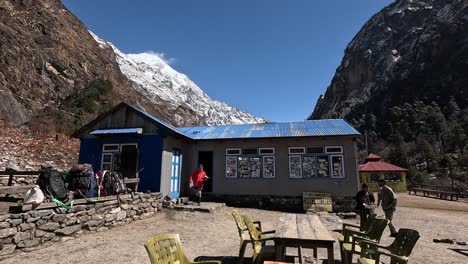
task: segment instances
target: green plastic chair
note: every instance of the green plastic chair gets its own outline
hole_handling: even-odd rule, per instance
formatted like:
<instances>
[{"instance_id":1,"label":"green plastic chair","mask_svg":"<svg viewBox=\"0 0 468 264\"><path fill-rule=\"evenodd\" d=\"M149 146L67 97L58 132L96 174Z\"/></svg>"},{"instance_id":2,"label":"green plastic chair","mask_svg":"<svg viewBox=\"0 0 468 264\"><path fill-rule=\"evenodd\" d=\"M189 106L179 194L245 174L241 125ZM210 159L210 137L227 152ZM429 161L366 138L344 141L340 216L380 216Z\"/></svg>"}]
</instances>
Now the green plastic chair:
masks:
<instances>
[{"instance_id":1,"label":"green plastic chair","mask_svg":"<svg viewBox=\"0 0 468 264\"><path fill-rule=\"evenodd\" d=\"M251 243L251 239L246 223L245 225L244 217L249 217L245 215L241 215L235 208L232 212L232 215L236 223L237 228L239 233L240 241L240 246L238 264L242 263L243 261L247 244ZM256 224L256 228L260 233L260 237L264 238L268 237L271 234L275 233L275 231L270 231L262 232L261 222L259 221L252 221L255 226Z\"/></svg>"},{"instance_id":2,"label":"green plastic chair","mask_svg":"<svg viewBox=\"0 0 468 264\"><path fill-rule=\"evenodd\" d=\"M362 249L361 256L358 260L358 264L372 264L381 263L380 260L381 255L385 256L390 257L391 261L390 264L407 264L409 256L414 248L417 242L420 237L419 233L415 230L409 229L399 229L394 241L391 245L387 246L382 246L376 243L369 241L362 241L361 243Z\"/></svg>"},{"instance_id":3,"label":"green plastic chair","mask_svg":"<svg viewBox=\"0 0 468 264\"><path fill-rule=\"evenodd\" d=\"M147 240L147 241L144 245L149 256L151 264L210 264L221 264L221 261L206 261L192 262L187 259L183 250L180 239L178 234L159 234Z\"/></svg>"},{"instance_id":4,"label":"green plastic chair","mask_svg":"<svg viewBox=\"0 0 468 264\"><path fill-rule=\"evenodd\" d=\"M247 216L243 216L244 220L249 232L253 249L252 263L257 264L262 263L266 259L275 259L275 247L271 245L265 245L265 242L269 240L272 241L273 237L269 236L269 237L261 236L266 232L260 232L255 226L252 220ZM276 231L268 231L271 233Z\"/></svg>"},{"instance_id":5,"label":"green plastic chair","mask_svg":"<svg viewBox=\"0 0 468 264\"><path fill-rule=\"evenodd\" d=\"M375 219L377 215L372 213L367 216L367 218L363 222L362 226L352 224L344 223L343 224L343 230L342 232L343 234L339 236L340 247L341 249L342 244L345 240L344 239L344 233L346 229L351 234L352 234L364 236L369 232ZM351 242L352 236L349 236L350 240L347 242Z\"/></svg>"},{"instance_id":6,"label":"green plastic chair","mask_svg":"<svg viewBox=\"0 0 468 264\"><path fill-rule=\"evenodd\" d=\"M389 222L389 220L385 219L380 219L376 218L373 223L369 231L362 234L357 234L354 232L349 230L345 230L344 235L344 242L340 245L342 261L345 264L352 264L352 258L353 254L361 254L361 247L360 245L362 241L369 241L379 243L380 240L385 229ZM352 242L345 242L350 240Z\"/></svg>"}]
</instances>

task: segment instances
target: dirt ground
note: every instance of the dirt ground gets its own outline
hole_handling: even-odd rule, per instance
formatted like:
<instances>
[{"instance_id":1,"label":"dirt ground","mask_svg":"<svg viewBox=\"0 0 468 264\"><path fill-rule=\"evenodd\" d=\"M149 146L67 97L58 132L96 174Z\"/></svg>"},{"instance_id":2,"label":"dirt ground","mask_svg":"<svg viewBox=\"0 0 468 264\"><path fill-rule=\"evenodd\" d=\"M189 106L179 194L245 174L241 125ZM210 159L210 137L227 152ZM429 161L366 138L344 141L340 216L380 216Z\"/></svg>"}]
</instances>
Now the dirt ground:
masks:
<instances>
[{"instance_id":1,"label":"dirt ground","mask_svg":"<svg viewBox=\"0 0 468 264\"><path fill-rule=\"evenodd\" d=\"M83 234L78 238L63 242L51 244L30 252L16 254L0 262L7 264L18 263L101 263L150 263L143 245L148 238L159 233L179 233L186 253L190 259L202 256L237 256L239 247L238 233L230 213L233 208L223 207L211 214L206 213L175 211L165 210L154 217L102 232ZM418 230L421 236L410 258L410 263L468 263L468 246L432 243L433 238L447 238L468 241L468 203L445 201L401 194L394 222L397 228L412 228ZM283 213L272 211L241 208L240 211L262 221L264 229L274 229L278 218ZM388 245L392 240L387 229L381 242ZM326 257L326 250L319 250L320 263L326 263L322 260ZM335 243L335 259L339 259L338 243ZM295 250L289 250L287 254L295 254ZM377 210L378 215L383 215L382 211ZM247 251L246 256L250 256L251 251ZM338 233L333 232L333 236L337 237ZM307 250L304 255L310 254Z\"/></svg>"}]
</instances>

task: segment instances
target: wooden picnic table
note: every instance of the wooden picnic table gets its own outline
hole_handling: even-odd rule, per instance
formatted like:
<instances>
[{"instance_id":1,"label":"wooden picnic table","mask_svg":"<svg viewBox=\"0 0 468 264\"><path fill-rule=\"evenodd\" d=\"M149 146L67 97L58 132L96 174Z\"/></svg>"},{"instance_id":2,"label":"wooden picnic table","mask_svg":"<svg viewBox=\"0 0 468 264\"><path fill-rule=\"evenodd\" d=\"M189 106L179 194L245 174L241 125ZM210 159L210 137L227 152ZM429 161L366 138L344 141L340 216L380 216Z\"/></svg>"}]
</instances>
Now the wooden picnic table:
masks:
<instances>
[{"instance_id":1,"label":"wooden picnic table","mask_svg":"<svg viewBox=\"0 0 468 264\"><path fill-rule=\"evenodd\" d=\"M334 263L334 251L333 247L335 240L330 234L317 215L295 214L283 214L280 218L276 229L274 241L275 241L276 261L285 261L285 255L286 247L309 248L314 249L314 257L317 258L317 248L326 248L328 253L328 263Z\"/></svg>"}]
</instances>

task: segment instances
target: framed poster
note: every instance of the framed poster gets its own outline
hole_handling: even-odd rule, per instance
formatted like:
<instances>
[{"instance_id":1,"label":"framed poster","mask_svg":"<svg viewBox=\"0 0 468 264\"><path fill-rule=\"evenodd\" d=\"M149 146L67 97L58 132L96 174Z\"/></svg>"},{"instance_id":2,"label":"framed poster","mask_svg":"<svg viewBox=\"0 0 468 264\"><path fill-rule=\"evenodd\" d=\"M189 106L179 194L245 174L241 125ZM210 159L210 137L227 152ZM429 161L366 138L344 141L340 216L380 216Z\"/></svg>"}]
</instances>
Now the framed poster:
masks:
<instances>
[{"instance_id":1,"label":"framed poster","mask_svg":"<svg viewBox=\"0 0 468 264\"><path fill-rule=\"evenodd\" d=\"M343 178L344 176L344 160L342 155L332 155L331 158L332 176L332 177L339 178Z\"/></svg>"},{"instance_id":2,"label":"framed poster","mask_svg":"<svg viewBox=\"0 0 468 264\"><path fill-rule=\"evenodd\" d=\"M261 158L259 157L250 157L250 176L256 178L262 177L261 176Z\"/></svg>"},{"instance_id":3,"label":"framed poster","mask_svg":"<svg viewBox=\"0 0 468 264\"><path fill-rule=\"evenodd\" d=\"M273 156L264 156L263 159L263 177L266 178L275 178L275 157Z\"/></svg>"},{"instance_id":4,"label":"framed poster","mask_svg":"<svg viewBox=\"0 0 468 264\"><path fill-rule=\"evenodd\" d=\"M247 157L238 157L238 174L239 178L247 178L250 176L249 171L249 158Z\"/></svg>"},{"instance_id":5,"label":"framed poster","mask_svg":"<svg viewBox=\"0 0 468 264\"><path fill-rule=\"evenodd\" d=\"M237 157L235 156L226 156L226 178L237 178Z\"/></svg>"},{"instance_id":6,"label":"framed poster","mask_svg":"<svg viewBox=\"0 0 468 264\"><path fill-rule=\"evenodd\" d=\"M327 177L330 175L329 170L329 157L325 155L321 156L317 156L318 177Z\"/></svg>"},{"instance_id":7,"label":"framed poster","mask_svg":"<svg viewBox=\"0 0 468 264\"><path fill-rule=\"evenodd\" d=\"M315 173L316 166L315 165L315 156L304 156L302 165L303 167L303 176L304 178L308 178L316 176Z\"/></svg>"},{"instance_id":8,"label":"framed poster","mask_svg":"<svg viewBox=\"0 0 468 264\"><path fill-rule=\"evenodd\" d=\"M301 160L301 156L289 156L289 164L290 178L300 178L302 177Z\"/></svg>"}]
</instances>

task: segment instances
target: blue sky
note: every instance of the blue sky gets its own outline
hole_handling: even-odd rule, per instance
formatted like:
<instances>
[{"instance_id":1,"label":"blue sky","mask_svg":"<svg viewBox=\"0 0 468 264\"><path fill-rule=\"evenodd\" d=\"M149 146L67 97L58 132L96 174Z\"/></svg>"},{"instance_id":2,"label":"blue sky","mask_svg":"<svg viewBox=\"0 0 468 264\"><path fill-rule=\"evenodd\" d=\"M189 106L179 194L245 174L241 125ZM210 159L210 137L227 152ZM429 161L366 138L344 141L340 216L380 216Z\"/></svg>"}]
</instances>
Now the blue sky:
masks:
<instances>
[{"instance_id":1,"label":"blue sky","mask_svg":"<svg viewBox=\"0 0 468 264\"><path fill-rule=\"evenodd\" d=\"M64 4L92 31L102 38L112 43L125 53L138 53L148 51L163 53L175 69L185 74L195 82L212 98L224 101L258 116L264 117L271 121L290 121L306 119L312 111L319 95L324 93L343 57L345 48L362 26L370 17L392 1L388 0L228 0L158 0L154 1L140 0L63 0Z\"/></svg>"}]
</instances>

